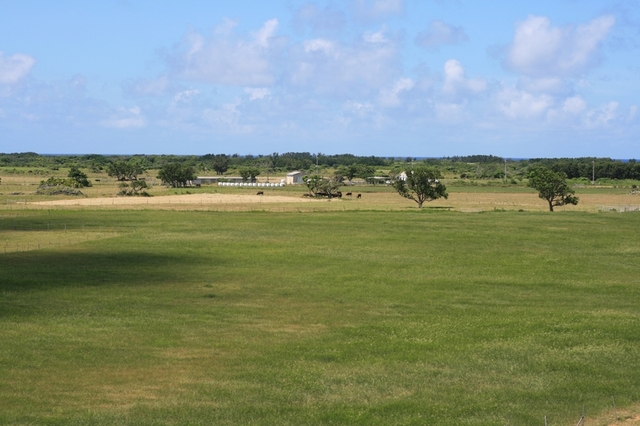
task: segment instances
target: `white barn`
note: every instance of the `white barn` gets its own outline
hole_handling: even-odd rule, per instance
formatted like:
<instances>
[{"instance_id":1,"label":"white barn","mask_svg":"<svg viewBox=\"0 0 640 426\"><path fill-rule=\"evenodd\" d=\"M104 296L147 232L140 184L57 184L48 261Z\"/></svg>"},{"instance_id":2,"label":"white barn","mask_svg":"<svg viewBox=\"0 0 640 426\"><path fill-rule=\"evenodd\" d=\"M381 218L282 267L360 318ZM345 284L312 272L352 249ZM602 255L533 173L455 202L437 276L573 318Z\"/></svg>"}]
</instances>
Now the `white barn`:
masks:
<instances>
[{"instance_id":1,"label":"white barn","mask_svg":"<svg viewBox=\"0 0 640 426\"><path fill-rule=\"evenodd\" d=\"M287 173L285 183L289 185L290 184L302 184L303 182L302 178L303 174L303 173L299 171L295 171L293 172Z\"/></svg>"}]
</instances>

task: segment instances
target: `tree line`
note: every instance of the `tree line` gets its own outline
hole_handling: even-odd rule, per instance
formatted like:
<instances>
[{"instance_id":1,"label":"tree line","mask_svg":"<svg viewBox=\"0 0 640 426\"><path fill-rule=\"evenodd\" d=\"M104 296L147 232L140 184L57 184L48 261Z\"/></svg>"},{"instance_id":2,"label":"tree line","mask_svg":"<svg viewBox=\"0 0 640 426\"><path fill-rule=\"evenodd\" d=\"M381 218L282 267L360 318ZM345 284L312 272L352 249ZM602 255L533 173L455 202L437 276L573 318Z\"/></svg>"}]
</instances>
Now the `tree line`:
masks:
<instances>
[{"instance_id":1,"label":"tree line","mask_svg":"<svg viewBox=\"0 0 640 426\"><path fill-rule=\"evenodd\" d=\"M594 175L596 179L627 179L640 180L640 163L633 159L626 161L603 158L538 158L513 160L491 155L476 155L435 158L358 156L351 154L341 154L331 155L319 153L299 152L273 153L266 155L208 154L200 156L192 155L151 155L142 154L125 156L92 154L82 155L41 155L33 152L0 154L0 167L6 168L17 167L48 168L52 170L74 167L87 169L93 172L105 172L121 181L135 181L139 175L150 169L160 169L169 164L178 164L193 168L195 173L224 175L231 172L254 181L257 175L298 170L314 174L317 167L336 169L349 180L355 177L364 179L373 176L378 169L390 169L392 174L409 164L433 166L464 179L500 179L505 177L505 167L509 178L525 179L531 169L541 166L563 173L570 179L583 178L590 180Z\"/></svg>"}]
</instances>

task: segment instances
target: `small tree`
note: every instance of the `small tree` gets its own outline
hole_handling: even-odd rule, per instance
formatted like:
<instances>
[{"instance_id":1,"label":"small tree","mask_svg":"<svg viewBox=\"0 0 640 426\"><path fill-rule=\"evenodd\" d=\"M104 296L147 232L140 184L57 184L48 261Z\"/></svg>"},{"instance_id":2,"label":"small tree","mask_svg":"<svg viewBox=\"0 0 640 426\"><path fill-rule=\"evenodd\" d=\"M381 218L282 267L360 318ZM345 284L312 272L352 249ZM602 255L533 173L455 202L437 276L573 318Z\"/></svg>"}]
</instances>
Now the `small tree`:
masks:
<instances>
[{"instance_id":1,"label":"small tree","mask_svg":"<svg viewBox=\"0 0 640 426\"><path fill-rule=\"evenodd\" d=\"M275 152L272 153L272 154L268 156L268 159L269 163L267 167L271 170L275 171L279 166L280 161L280 157L279 153Z\"/></svg>"},{"instance_id":2,"label":"small tree","mask_svg":"<svg viewBox=\"0 0 640 426\"><path fill-rule=\"evenodd\" d=\"M539 193L539 198L546 200L548 202L550 211L553 212L554 206L561 206L570 204L577 205L579 198L574 196L575 191L569 187L566 181L566 174L562 172L556 172L545 167L538 167L530 171L529 176L529 180L527 186L536 189Z\"/></svg>"},{"instance_id":3,"label":"small tree","mask_svg":"<svg viewBox=\"0 0 640 426\"><path fill-rule=\"evenodd\" d=\"M342 185L342 182L338 180L333 178L329 179L323 178L321 182L320 189L321 189L318 195L326 196L330 198L337 197L339 194L339 189Z\"/></svg>"},{"instance_id":4,"label":"small tree","mask_svg":"<svg viewBox=\"0 0 640 426\"><path fill-rule=\"evenodd\" d=\"M185 164L177 163L167 163L160 170L157 177L163 181L163 183L167 184L173 187L183 187L188 185L190 181L196 178L193 167Z\"/></svg>"},{"instance_id":5,"label":"small tree","mask_svg":"<svg viewBox=\"0 0 640 426\"><path fill-rule=\"evenodd\" d=\"M304 176L303 179L309 191L309 194L316 197L319 196L325 196L330 198L338 196L338 190L342 184L341 182L335 179L327 179L322 177L318 175L312 175L310 176Z\"/></svg>"},{"instance_id":6,"label":"small tree","mask_svg":"<svg viewBox=\"0 0 640 426\"><path fill-rule=\"evenodd\" d=\"M253 182L252 183L256 181L256 177L260 174L260 170L258 168L254 167L244 167L239 169L239 173L245 183L247 181Z\"/></svg>"},{"instance_id":7,"label":"small tree","mask_svg":"<svg viewBox=\"0 0 640 426\"><path fill-rule=\"evenodd\" d=\"M139 196L137 195L150 196L146 191L148 187L146 181L142 180L134 180L129 184L125 182L120 183L119 187L122 188L118 195L133 196Z\"/></svg>"},{"instance_id":8,"label":"small tree","mask_svg":"<svg viewBox=\"0 0 640 426\"><path fill-rule=\"evenodd\" d=\"M70 169L68 174L70 186L77 188L84 187L88 187L92 186L91 182L88 179L87 175L79 170L76 166L72 166Z\"/></svg>"},{"instance_id":9,"label":"small tree","mask_svg":"<svg viewBox=\"0 0 640 426\"><path fill-rule=\"evenodd\" d=\"M375 167L367 165L355 163L350 164L352 165L342 166L338 167L336 172L351 182L355 177L363 179L369 178L375 174Z\"/></svg>"},{"instance_id":10,"label":"small tree","mask_svg":"<svg viewBox=\"0 0 640 426\"><path fill-rule=\"evenodd\" d=\"M223 175L228 169L231 161L229 157L223 153L219 155L215 155L212 162L212 166L218 175Z\"/></svg>"},{"instance_id":11,"label":"small tree","mask_svg":"<svg viewBox=\"0 0 640 426\"><path fill-rule=\"evenodd\" d=\"M321 192L322 177L316 174L316 175L307 176L303 176L303 181L307 187L309 195L317 196L318 192Z\"/></svg>"},{"instance_id":12,"label":"small tree","mask_svg":"<svg viewBox=\"0 0 640 426\"><path fill-rule=\"evenodd\" d=\"M393 185L400 195L414 201L418 204L418 208L422 208L423 203L432 201L441 198L448 199L448 194L446 191L446 186L439 181L442 177L440 171L433 168L421 167L406 173L406 181L402 179L398 179L394 181Z\"/></svg>"},{"instance_id":13,"label":"small tree","mask_svg":"<svg viewBox=\"0 0 640 426\"><path fill-rule=\"evenodd\" d=\"M116 177L117 181L127 181L125 180L133 181L137 180L138 175L145 173L145 169L139 162L132 159L128 161L117 161L110 163L107 167L107 174L112 177Z\"/></svg>"}]
</instances>

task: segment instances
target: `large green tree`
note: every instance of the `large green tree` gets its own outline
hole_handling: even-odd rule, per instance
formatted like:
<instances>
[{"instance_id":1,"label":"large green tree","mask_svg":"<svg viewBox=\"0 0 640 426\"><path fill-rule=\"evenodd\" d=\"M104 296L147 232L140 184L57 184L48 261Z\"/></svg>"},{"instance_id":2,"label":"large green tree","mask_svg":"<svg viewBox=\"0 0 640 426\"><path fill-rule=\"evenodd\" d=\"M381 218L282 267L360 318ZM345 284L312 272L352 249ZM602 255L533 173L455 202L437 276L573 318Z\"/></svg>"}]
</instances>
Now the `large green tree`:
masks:
<instances>
[{"instance_id":1,"label":"large green tree","mask_svg":"<svg viewBox=\"0 0 640 426\"><path fill-rule=\"evenodd\" d=\"M308 176L304 176L303 179L309 191L309 195L316 197L323 196L331 198L339 196L339 188L343 185L340 181L336 179L330 179L324 178L319 175L314 175Z\"/></svg>"},{"instance_id":2,"label":"large green tree","mask_svg":"<svg viewBox=\"0 0 640 426\"><path fill-rule=\"evenodd\" d=\"M92 186L91 182L88 179L87 175L81 171L75 166L71 166L68 174L70 186L77 188L82 187L88 187Z\"/></svg>"},{"instance_id":3,"label":"large green tree","mask_svg":"<svg viewBox=\"0 0 640 426\"><path fill-rule=\"evenodd\" d=\"M214 155L212 162L212 166L218 175L223 175L228 169L232 159L224 154Z\"/></svg>"},{"instance_id":4,"label":"large green tree","mask_svg":"<svg viewBox=\"0 0 640 426\"><path fill-rule=\"evenodd\" d=\"M164 183L173 187L183 187L188 185L190 181L196 178L194 168L190 165L178 163L166 163L160 170L157 177L163 181Z\"/></svg>"},{"instance_id":5,"label":"large green tree","mask_svg":"<svg viewBox=\"0 0 640 426\"><path fill-rule=\"evenodd\" d=\"M429 202L441 198L448 199L448 194L446 191L446 186L439 180L443 177L438 169L427 167L420 167L406 172L406 180L401 178L394 181L393 186L401 196L413 200L418 204L418 208L422 208L424 202Z\"/></svg>"},{"instance_id":6,"label":"large green tree","mask_svg":"<svg viewBox=\"0 0 640 426\"><path fill-rule=\"evenodd\" d=\"M130 161L115 161L111 163L107 167L107 174L112 177L116 177L117 181L127 181L125 180L133 181L137 180L138 176L144 173L145 169L140 162L133 159L128 160Z\"/></svg>"},{"instance_id":7,"label":"large green tree","mask_svg":"<svg viewBox=\"0 0 640 426\"><path fill-rule=\"evenodd\" d=\"M364 164L353 163L346 166L342 166L338 167L336 172L341 175L345 178L351 181L356 177L363 179L371 177L375 174L376 167Z\"/></svg>"},{"instance_id":8,"label":"large green tree","mask_svg":"<svg viewBox=\"0 0 640 426\"><path fill-rule=\"evenodd\" d=\"M555 206L562 206L570 204L577 205L579 198L574 196L575 190L571 189L566 181L566 174L563 172L557 172L545 167L536 167L529 172L528 186L537 190L540 198L548 202L550 211L553 212Z\"/></svg>"},{"instance_id":9,"label":"large green tree","mask_svg":"<svg viewBox=\"0 0 640 426\"><path fill-rule=\"evenodd\" d=\"M255 182L258 175L260 175L260 171L258 168L251 166L247 167L243 167L239 169L239 173L243 180L245 182L249 181L250 182Z\"/></svg>"}]
</instances>

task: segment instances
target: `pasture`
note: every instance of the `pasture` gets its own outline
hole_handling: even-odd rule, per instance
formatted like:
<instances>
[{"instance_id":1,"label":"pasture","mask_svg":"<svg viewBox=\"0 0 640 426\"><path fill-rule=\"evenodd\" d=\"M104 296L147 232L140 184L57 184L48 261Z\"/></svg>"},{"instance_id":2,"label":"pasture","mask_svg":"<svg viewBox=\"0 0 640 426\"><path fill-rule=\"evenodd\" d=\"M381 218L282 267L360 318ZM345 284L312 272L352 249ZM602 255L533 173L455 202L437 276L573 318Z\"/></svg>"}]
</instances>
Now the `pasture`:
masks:
<instances>
[{"instance_id":1,"label":"pasture","mask_svg":"<svg viewBox=\"0 0 640 426\"><path fill-rule=\"evenodd\" d=\"M640 213L518 212L519 207L474 213L428 209L419 211L396 195L396 207L351 201L296 204L246 211L198 206L130 209L91 206L68 209L9 204L0 213L0 424L127 424L278 425L334 424L543 425L546 414L549 425L575 425L584 404L587 415L602 424L612 423L612 396L621 416L631 416L640 399L640 263Z\"/></svg>"}]
</instances>

